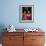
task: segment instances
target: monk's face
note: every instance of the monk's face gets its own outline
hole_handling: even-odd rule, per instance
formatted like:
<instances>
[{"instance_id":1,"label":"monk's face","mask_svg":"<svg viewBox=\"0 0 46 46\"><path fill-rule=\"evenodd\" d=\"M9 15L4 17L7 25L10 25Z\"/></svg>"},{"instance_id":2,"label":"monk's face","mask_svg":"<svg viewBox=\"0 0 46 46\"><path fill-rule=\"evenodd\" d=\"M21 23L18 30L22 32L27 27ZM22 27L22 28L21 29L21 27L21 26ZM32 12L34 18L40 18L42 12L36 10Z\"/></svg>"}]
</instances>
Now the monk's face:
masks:
<instances>
[{"instance_id":1,"label":"monk's face","mask_svg":"<svg viewBox=\"0 0 46 46\"><path fill-rule=\"evenodd\" d=\"M26 14L26 11L24 11L24 14Z\"/></svg>"}]
</instances>

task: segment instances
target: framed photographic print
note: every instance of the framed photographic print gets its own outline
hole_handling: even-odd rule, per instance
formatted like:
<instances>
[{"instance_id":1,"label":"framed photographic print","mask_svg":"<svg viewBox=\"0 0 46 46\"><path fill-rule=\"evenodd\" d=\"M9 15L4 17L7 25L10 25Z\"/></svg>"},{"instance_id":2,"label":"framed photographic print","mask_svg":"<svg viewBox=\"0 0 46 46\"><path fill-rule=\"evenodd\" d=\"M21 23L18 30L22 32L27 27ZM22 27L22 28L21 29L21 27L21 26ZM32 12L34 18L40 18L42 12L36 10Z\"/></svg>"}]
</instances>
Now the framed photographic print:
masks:
<instances>
[{"instance_id":1,"label":"framed photographic print","mask_svg":"<svg viewBox=\"0 0 46 46\"><path fill-rule=\"evenodd\" d=\"M20 5L19 8L19 20L20 22L24 22L28 23L29 22L33 22L34 20L34 5Z\"/></svg>"}]
</instances>

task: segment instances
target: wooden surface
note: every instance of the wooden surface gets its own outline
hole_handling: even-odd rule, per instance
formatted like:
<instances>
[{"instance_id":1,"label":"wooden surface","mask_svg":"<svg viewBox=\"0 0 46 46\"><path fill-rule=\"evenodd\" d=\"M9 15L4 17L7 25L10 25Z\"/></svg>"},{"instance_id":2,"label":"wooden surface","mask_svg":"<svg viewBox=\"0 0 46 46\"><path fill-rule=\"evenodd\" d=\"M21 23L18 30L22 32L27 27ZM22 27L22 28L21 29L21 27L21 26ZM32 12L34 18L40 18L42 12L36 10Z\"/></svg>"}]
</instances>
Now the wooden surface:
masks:
<instances>
[{"instance_id":1,"label":"wooden surface","mask_svg":"<svg viewBox=\"0 0 46 46\"><path fill-rule=\"evenodd\" d=\"M44 46L44 33L42 32L35 32L29 33L31 32L27 33L29 32L25 33L24 34L24 46Z\"/></svg>"},{"instance_id":2,"label":"wooden surface","mask_svg":"<svg viewBox=\"0 0 46 46\"><path fill-rule=\"evenodd\" d=\"M42 32L4 32L3 35L3 40L2 45L5 46L44 46L44 34L46 33Z\"/></svg>"}]
</instances>

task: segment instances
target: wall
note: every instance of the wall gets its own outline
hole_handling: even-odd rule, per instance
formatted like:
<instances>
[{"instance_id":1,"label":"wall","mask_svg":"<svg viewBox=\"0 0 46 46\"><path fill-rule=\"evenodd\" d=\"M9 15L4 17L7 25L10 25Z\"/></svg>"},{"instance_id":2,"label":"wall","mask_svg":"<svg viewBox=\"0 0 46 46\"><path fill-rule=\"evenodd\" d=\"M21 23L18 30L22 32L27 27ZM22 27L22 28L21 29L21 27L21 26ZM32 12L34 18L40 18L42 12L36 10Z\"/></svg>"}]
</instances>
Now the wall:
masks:
<instances>
[{"instance_id":1,"label":"wall","mask_svg":"<svg viewBox=\"0 0 46 46\"><path fill-rule=\"evenodd\" d=\"M35 28L36 27L40 27L46 29L46 4L45 6L46 2L45 0L18 0L20 1L16 0L1 0L1 9L0 22L0 26L2 24L6 26L10 24L12 24L17 28L30 28L28 27L32 28L31 27ZM34 5L34 23L20 23L19 20L19 5Z\"/></svg>"},{"instance_id":2,"label":"wall","mask_svg":"<svg viewBox=\"0 0 46 46\"><path fill-rule=\"evenodd\" d=\"M10 24L16 25L14 26L17 28L24 28L35 27L39 27L40 24L40 27L46 28L46 21L45 23L46 17L46 12L45 14L46 10L46 5L45 7L46 1L42 0L43 1L39 0L34 0L36 1L32 0L18 0L20 1L16 0L1 0L1 9L0 22L0 26L2 24L6 26ZM20 23L19 20L19 5L30 5L33 4L34 6L34 23Z\"/></svg>"},{"instance_id":3,"label":"wall","mask_svg":"<svg viewBox=\"0 0 46 46\"><path fill-rule=\"evenodd\" d=\"M16 27L14 28L32 28L30 27L34 28L38 28L36 27L42 28L46 33L46 20L45 22L46 18L46 7L45 3L46 5L46 0L0 0L0 26L2 30L2 27L4 28L5 27L10 24L12 24ZM19 20L19 5L32 5L30 4L34 5L34 23L20 23ZM1 30L0 30L0 31L1 31Z\"/></svg>"}]
</instances>

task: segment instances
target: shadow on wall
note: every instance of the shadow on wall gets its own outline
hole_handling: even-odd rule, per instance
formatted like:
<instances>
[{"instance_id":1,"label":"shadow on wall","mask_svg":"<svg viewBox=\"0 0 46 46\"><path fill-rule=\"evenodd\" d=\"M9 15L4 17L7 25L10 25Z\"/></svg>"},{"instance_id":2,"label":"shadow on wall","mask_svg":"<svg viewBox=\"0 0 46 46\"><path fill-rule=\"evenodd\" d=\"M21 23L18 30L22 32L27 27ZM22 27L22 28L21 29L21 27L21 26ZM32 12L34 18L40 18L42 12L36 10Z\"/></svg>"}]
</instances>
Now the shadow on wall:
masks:
<instances>
[{"instance_id":1,"label":"shadow on wall","mask_svg":"<svg viewBox=\"0 0 46 46\"><path fill-rule=\"evenodd\" d=\"M7 27L3 24L0 24L0 43L2 43L2 40L3 32L7 31L3 29Z\"/></svg>"}]
</instances>

